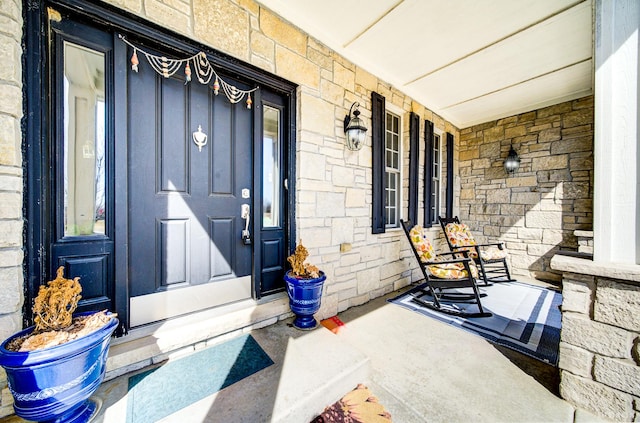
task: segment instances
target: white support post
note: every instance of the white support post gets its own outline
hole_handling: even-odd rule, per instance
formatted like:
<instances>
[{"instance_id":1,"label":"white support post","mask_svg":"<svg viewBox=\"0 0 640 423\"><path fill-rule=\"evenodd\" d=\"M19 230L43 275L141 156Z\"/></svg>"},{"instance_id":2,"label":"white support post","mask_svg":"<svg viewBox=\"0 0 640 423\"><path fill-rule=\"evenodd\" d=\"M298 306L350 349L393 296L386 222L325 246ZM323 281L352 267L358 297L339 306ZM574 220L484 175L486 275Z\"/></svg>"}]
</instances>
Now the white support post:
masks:
<instances>
[{"instance_id":1,"label":"white support post","mask_svg":"<svg viewBox=\"0 0 640 423\"><path fill-rule=\"evenodd\" d=\"M640 149L640 109L638 104L640 100L640 33L640 2L636 0L595 0L595 92L594 177L594 260L602 262L618 262L630 264L640 264L640 211L638 207L640 187L639 157Z\"/></svg>"}]
</instances>

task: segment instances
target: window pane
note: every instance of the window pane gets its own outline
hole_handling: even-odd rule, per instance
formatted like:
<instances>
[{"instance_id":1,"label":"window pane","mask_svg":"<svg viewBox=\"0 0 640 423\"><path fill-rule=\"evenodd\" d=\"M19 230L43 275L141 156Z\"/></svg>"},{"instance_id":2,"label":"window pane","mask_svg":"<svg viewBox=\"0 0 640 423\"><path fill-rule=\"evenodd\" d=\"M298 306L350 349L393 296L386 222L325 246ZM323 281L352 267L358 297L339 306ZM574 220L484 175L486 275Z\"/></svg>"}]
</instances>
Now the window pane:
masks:
<instances>
[{"instance_id":1,"label":"window pane","mask_svg":"<svg viewBox=\"0 0 640 423\"><path fill-rule=\"evenodd\" d=\"M263 141L263 154L262 179L263 183L262 188L262 212L263 216L262 223L263 227L280 227L280 187L279 185L281 168L280 159L280 151L281 147L280 138L280 110L267 106L264 107L263 124L264 128Z\"/></svg>"},{"instance_id":2,"label":"window pane","mask_svg":"<svg viewBox=\"0 0 640 423\"><path fill-rule=\"evenodd\" d=\"M398 227L401 185L400 174L401 161L400 144L400 136L399 132L400 124L400 117L391 113L386 113L385 142L385 153L386 175L385 179L386 203L385 223L387 227Z\"/></svg>"},{"instance_id":3,"label":"window pane","mask_svg":"<svg viewBox=\"0 0 640 423\"><path fill-rule=\"evenodd\" d=\"M105 164L105 54L65 41L64 48L64 173L64 236L105 234L105 219L106 215L105 204Z\"/></svg>"},{"instance_id":4,"label":"window pane","mask_svg":"<svg viewBox=\"0 0 640 423\"><path fill-rule=\"evenodd\" d=\"M394 227L398 225L398 203L399 201L397 188L399 180L399 174L395 173L387 173L387 187L386 198L387 202L386 207L386 226Z\"/></svg>"}]
</instances>

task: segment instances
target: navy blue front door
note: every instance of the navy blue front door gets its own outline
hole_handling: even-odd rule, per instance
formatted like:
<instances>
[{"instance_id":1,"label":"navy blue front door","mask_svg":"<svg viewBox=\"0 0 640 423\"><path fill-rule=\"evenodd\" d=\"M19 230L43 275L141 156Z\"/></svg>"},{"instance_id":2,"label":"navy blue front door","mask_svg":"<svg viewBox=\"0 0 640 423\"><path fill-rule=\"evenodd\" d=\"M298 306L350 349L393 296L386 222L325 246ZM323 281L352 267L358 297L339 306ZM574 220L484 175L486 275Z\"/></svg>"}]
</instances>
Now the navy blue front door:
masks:
<instances>
[{"instance_id":1,"label":"navy blue front door","mask_svg":"<svg viewBox=\"0 0 640 423\"><path fill-rule=\"evenodd\" d=\"M249 214L249 233L254 234L251 218L253 191L253 110L246 108L244 102L233 104L223 95L215 95L211 87L194 81L186 83L183 75L165 78L143 62L137 72L129 71L127 79L128 143L128 262L131 303L131 321L133 326L152 321L252 297L252 244L243 242L242 233L246 225L246 208ZM245 89L240 83L224 78L228 82Z\"/></svg>"},{"instance_id":2,"label":"navy blue front door","mask_svg":"<svg viewBox=\"0 0 640 423\"><path fill-rule=\"evenodd\" d=\"M36 3L26 11L26 130L27 198L26 305L31 303L41 285L53 277L58 266L64 266L67 277L80 277L83 290L80 310L111 309L120 315L122 334L130 327L283 291L285 258L294 245L293 226L295 139L295 85L217 52L209 57L220 75L229 83L243 89L260 88L252 93L253 109L247 109L244 102L233 104L221 93L217 97L211 88L193 81L187 84L181 71L169 79L157 74L141 57L138 73L131 71L131 48L118 36L125 33L151 51L175 58L191 56L195 50L191 42L123 15L98 3L78 3L74 0L54 0ZM31 324L30 310L26 310L26 324Z\"/></svg>"}]
</instances>

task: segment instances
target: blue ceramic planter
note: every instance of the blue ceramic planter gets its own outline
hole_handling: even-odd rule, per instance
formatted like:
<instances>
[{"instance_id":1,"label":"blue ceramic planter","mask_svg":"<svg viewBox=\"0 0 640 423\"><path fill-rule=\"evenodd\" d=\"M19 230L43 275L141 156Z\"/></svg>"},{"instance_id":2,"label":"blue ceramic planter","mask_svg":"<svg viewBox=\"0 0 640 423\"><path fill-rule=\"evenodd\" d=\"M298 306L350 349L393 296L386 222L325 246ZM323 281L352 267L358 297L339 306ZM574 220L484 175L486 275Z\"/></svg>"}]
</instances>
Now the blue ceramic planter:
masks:
<instances>
[{"instance_id":1,"label":"blue ceramic planter","mask_svg":"<svg viewBox=\"0 0 640 423\"><path fill-rule=\"evenodd\" d=\"M299 329L306 330L314 329L318 324L313 315L320 309L323 284L327 276L321 271L319 278L309 279L300 279L293 276L289 270L284 277L287 286L290 308L296 316L293 322L293 326Z\"/></svg>"},{"instance_id":2,"label":"blue ceramic planter","mask_svg":"<svg viewBox=\"0 0 640 423\"><path fill-rule=\"evenodd\" d=\"M87 422L96 408L96 404L88 400L104 379L108 350L112 334L118 324L118 319L114 318L105 326L86 336L61 345L30 352L13 352L6 349L6 344L16 337L25 335L33 331L33 327L23 330L4 341L0 346L0 364L6 371L9 387L14 398L14 408L16 415L27 420L46 422ZM92 314L89 312L76 315Z\"/></svg>"}]
</instances>

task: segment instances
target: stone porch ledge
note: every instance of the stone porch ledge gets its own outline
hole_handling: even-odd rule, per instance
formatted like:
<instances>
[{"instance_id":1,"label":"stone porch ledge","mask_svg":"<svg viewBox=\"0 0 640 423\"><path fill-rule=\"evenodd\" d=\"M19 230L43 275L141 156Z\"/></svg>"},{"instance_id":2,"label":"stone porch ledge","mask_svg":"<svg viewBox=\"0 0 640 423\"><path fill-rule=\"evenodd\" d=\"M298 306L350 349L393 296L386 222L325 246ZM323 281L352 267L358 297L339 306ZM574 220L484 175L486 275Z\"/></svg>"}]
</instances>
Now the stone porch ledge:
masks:
<instances>
[{"instance_id":1,"label":"stone porch ledge","mask_svg":"<svg viewBox=\"0 0 640 423\"><path fill-rule=\"evenodd\" d=\"M640 266L621 263L606 263L583 259L575 257L557 254L552 258L551 263L552 269L564 272L589 275L600 277L623 280L635 285L640 285Z\"/></svg>"}]
</instances>

